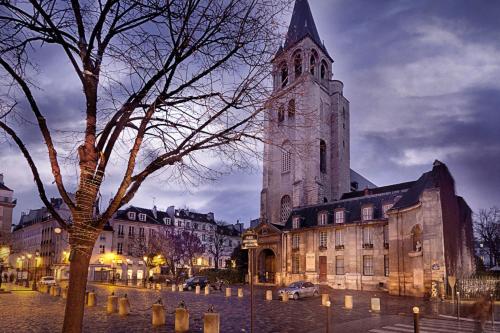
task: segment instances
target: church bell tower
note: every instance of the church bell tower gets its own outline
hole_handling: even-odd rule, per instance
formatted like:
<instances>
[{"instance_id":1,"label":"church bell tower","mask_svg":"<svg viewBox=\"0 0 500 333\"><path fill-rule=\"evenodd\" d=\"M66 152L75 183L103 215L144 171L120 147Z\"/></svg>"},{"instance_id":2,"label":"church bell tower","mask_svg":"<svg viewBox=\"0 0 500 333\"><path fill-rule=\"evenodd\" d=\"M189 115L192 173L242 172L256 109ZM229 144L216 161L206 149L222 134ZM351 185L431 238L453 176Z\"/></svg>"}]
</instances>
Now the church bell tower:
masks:
<instances>
[{"instance_id":1,"label":"church bell tower","mask_svg":"<svg viewBox=\"0 0 500 333\"><path fill-rule=\"evenodd\" d=\"M291 210L296 207L318 204L335 200L350 189L349 116L349 102L343 95L343 82L333 79L332 66L333 60L320 38L307 0L296 0L284 45L280 47L273 60L273 94L267 104L263 172L263 188L261 192L261 218L271 223L283 225L290 215Z\"/></svg>"}]
</instances>

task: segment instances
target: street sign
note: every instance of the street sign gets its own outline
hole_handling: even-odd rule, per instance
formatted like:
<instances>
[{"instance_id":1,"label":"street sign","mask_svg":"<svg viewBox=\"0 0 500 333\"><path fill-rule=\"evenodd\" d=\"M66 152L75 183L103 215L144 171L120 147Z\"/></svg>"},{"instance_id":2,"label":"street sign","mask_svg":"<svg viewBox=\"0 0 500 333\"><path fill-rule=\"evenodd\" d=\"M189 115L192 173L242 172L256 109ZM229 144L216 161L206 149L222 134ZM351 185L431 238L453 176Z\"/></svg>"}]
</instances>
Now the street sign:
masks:
<instances>
[{"instance_id":1,"label":"street sign","mask_svg":"<svg viewBox=\"0 0 500 333\"><path fill-rule=\"evenodd\" d=\"M257 234L255 231L251 230L246 230L242 235L242 249L251 249L256 248L258 247L258 243Z\"/></svg>"}]
</instances>

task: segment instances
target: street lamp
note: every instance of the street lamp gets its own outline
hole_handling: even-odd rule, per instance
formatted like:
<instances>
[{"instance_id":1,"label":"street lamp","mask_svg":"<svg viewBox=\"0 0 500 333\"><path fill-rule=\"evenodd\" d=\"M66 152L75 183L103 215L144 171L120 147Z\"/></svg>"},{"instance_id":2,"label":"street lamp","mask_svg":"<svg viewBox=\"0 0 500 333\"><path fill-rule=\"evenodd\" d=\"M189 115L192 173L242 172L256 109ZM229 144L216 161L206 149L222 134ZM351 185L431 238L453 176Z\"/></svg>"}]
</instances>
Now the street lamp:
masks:
<instances>
[{"instance_id":1,"label":"street lamp","mask_svg":"<svg viewBox=\"0 0 500 333\"><path fill-rule=\"evenodd\" d=\"M254 252L258 245L258 239L257 234L254 230L250 229L242 233L242 249L248 249L250 272L249 271L250 277L249 281L250 285L250 332L253 333L254 319L254 307L253 303L254 299L253 295L254 291L253 285L254 267Z\"/></svg>"},{"instance_id":2,"label":"street lamp","mask_svg":"<svg viewBox=\"0 0 500 333\"><path fill-rule=\"evenodd\" d=\"M37 259L39 258L40 254L41 253L37 250L35 251L34 266L35 264L34 278L32 286L32 290L36 291L37 289L37 265L38 267Z\"/></svg>"},{"instance_id":3,"label":"street lamp","mask_svg":"<svg viewBox=\"0 0 500 333\"><path fill-rule=\"evenodd\" d=\"M27 258L24 256L25 255L21 256L21 281L20 285L22 286L22 281L24 277L24 260Z\"/></svg>"},{"instance_id":4,"label":"street lamp","mask_svg":"<svg viewBox=\"0 0 500 333\"><path fill-rule=\"evenodd\" d=\"M25 287L29 287L30 269L30 263L32 256L33 255L29 253L26 255L27 259L28 266L27 269L27 278L25 283Z\"/></svg>"},{"instance_id":5,"label":"street lamp","mask_svg":"<svg viewBox=\"0 0 500 333\"><path fill-rule=\"evenodd\" d=\"M326 304L326 320L327 318L326 323L326 333L329 333L330 329L329 327L330 325L330 309L331 303L330 301L326 301L325 306Z\"/></svg>"},{"instance_id":6,"label":"street lamp","mask_svg":"<svg viewBox=\"0 0 500 333\"><path fill-rule=\"evenodd\" d=\"M146 256L143 257L145 268L145 274L143 278L143 286L146 287L146 280L148 276L148 266L147 261L148 257Z\"/></svg>"}]
</instances>

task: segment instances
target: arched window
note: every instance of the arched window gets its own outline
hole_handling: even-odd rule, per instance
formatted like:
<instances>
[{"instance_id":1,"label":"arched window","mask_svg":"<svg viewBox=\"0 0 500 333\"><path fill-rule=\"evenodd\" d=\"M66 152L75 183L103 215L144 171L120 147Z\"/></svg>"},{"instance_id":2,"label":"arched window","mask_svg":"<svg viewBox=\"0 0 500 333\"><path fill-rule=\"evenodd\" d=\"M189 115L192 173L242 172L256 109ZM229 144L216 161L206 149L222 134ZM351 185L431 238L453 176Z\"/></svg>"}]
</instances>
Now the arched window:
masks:
<instances>
[{"instance_id":1,"label":"arched window","mask_svg":"<svg viewBox=\"0 0 500 333\"><path fill-rule=\"evenodd\" d=\"M320 75L321 79L326 79L327 77L327 65L325 61L323 60L321 63L320 71Z\"/></svg>"},{"instance_id":2,"label":"arched window","mask_svg":"<svg viewBox=\"0 0 500 333\"><path fill-rule=\"evenodd\" d=\"M316 67L318 55L316 51L314 50L313 50L310 57L310 73L314 76L316 72Z\"/></svg>"},{"instance_id":3,"label":"arched window","mask_svg":"<svg viewBox=\"0 0 500 333\"><path fill-rule=\"evenodd\" d=\"M281 81L281 86L282 88L286 86L288 83L288 68L286 62L284 62L280 65Z\"/></svg>"},{"instance_id":4,"label":"arched window","mask_svg":"<svg viewBox=\"0 0 500 333\"><path fill-rule=\"evenodd\" d=\"M417 224L417 225L413 227L411 232L412 236L412 246L413 246L412 250L416 252L418 252L422 251L422 232L421 228L419 224Z\"/></svg>"},{"instance_id":5,"label":"arched window","mask_svg":"<svg viewBox=\"0 0 500 333\"><path fill-rule=\"evenodd\" d=\"M295 101L294 99L291 99L288 104L288 117L289 119L293 119L295 115L296 108Z\"/></svg>"},{"instance_id":6,"label":"arched window","mask_svg":"<svg viewBox=\"0 0 500 333\"><path fill-rule=\"evenodd\" d=\"M300 51L297 51L294 55L293 60L294 58L294 68L295 78L299 77L302 73L302 56Z\"/></svg>"},{"instance_id":7,"label":"arched window","mask_svg":"<svg viewBox=\"0 0 500 333\"><path fill-rule=\"evenodd\" d=\"M322 173L326 173L326 144L324 140L320 140L320 170Z\"/></svg>"},{"instance_id":8,"label":"arched window","mask_svg":"<svg viewBox=\"0 0 500 333\"><path fill-rule=\"evenodd\" d=\"M291 152L289 151L289 147L285 146L282 149L281 168L283 173L284 172L289 172L291 168Z\"/></svg>"},{"instance_id":9,"label":"arched window","mask_svg":"<svg viewBox=\"0 0 500 333\"><path fill-rule=\"evenodd\" d=\"M282 105L281 105L278 110L278 122L280 122L280 123L284 121L285 113L285 107Z\"/></svg>"},{"instance_id":10,"label":"arched window","mask_svg":"<svg viewBox=\"0 0 500 333\"><path fill-rule=\"evenodd\" d=\"M280 219L283 224L287 221L290 215L291 211L291 200L289 195L284 195L281 199Z\"/></svg>"}]
</instances>

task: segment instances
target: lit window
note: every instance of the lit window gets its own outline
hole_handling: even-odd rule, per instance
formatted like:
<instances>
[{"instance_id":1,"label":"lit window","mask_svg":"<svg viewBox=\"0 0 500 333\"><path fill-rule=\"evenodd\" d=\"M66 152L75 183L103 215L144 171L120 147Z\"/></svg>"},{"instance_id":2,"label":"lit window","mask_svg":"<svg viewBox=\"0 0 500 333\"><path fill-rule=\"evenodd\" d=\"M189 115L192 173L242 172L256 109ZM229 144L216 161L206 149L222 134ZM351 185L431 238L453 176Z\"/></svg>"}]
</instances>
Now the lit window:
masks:
<instances>
[{"instance_id":1,"label":"lit window","mask_svg":"<svg viewBox=\"0 0 500 333\"><path fill-rule=\"evenodd\" d=\"M319 235L319 241L320 247L326 248L327 246L327 232L320 232Z\"/></svg>"},{"instance_id":2,"label":"lit window","mask_svg":"<svg viewBox=\"0 0 500 333\"><path fill-rule=\"evenodd\" d=\"M300 238L299 234L294 234L292 237L292 247L293 249L297 249L299 248Z\"/></svg>"},{"instance_id":3,"label":"lit window","mask_svg":"<svg viewBox=\"0 0 500 333\"><path fill-rule=\"evenodd\" d=\"M280 217L282 225L283 224L287 221L290 215L291 209L291 201L290 196L286 195L282 197L281 202Z\"/></svg>"},{"instance_id":4,"label":"lit window","mask_svg":"<svg viewBox=\"0 0 500 333\"><path fill-rule=\"evenodd\" d=\"M344 223L344 216L345 214L343 210L339 210L341 211L336 211L335 214L335 223Z\"/></svg>"},{"instance_id":5,"label":"lit window","mask_svg":"<svg viewBox=\"0 0 500 333\"><path fill-rule=\"evenodd\" d=\"M292 228L294 229L298 229L300 226L300 218L298 217L294 217L292 223Z\"/></svg>"},{"instance_id":6,"label":"lit window","mask_svg":"<svg viewBox=\"0 0 500 333\"><path fill-rule=\"evenodd\" d=\"M365 255L364 257L363 255L363 275L368 276L372 276L373 274L373 256L369 255Z\"/></svg>"},{"instance_id":7,"label":"lit window","mask_svg":"<svg viewBox=\"0 0 500 333\"><path fill-rule=\"evenodd\" d=\"M373 207L369 206L371 207L364 207L362 210L362 219L363 221L372 220L373 218Z\"/></svg>"},{"instance_id":8,"label":"lit window","mask_svg":"<svg viewBox=\"0 0 500 333\"><path fill-rule=\"evenodd\" d=\"M140 213L139 216L139 221L143 222L146 221L146 214Z\"/></svg>"},{"instance_id":9,"label":"lit window","mask_svg":"<svg viewBox=\"0 0 500 333\"><path fill-rule=\"evenodd\" d=\"M338 275L343 275L345 274L344 267L344 257L342 256L336 256L335 259L336 265L335 270L336 268L335 274Z\"/></svg>"},{"instance_id":10,"label":"lit window","mask_svg":"<svg viewBox=\"0 0 500 333\"><path fill-rule=\"evenodd\" d=\"M384 204L382 208L383 212L383 216L384 218L388 218L387 212L391 207L392 209L392 204L385 204L385 206Z\"/></svg>"},{"instance_id":11,"label":"lit window","mask_svg":"<svg viewBox=\"0 0 500 333\"><path fill-rule=\"evenodd\" d=\"M136 213L134 212L128 212L128 218L131 220L135 220L136 218Z\"/></svg>"},{"instance_id":12,"label":"lit window","mask_svg":"<svg viewBox=\"0 0 500 333\"><path fill-rule=\"evenodd\" d=\"M326 225L327 223L327 218L328 216L326 212L323 212L319 214L318 219L318 224L321 225Z\"/></svg>"},{"instance_id":13,"label":"lit window","mask_svg":"<svg viewBox=\"0 0 500 333\"><path fill-rule=\"evenodd\" d=\"M123 243L117 243L117 254L122 254L123 252Z\"/></svg>"}]
</instances>

